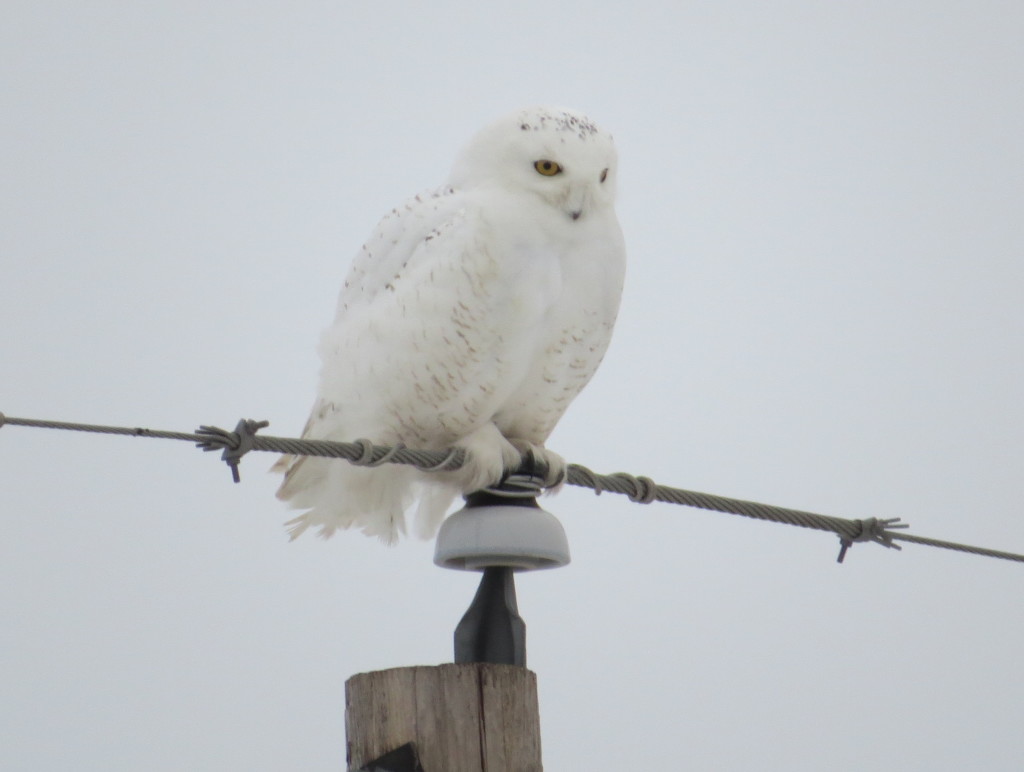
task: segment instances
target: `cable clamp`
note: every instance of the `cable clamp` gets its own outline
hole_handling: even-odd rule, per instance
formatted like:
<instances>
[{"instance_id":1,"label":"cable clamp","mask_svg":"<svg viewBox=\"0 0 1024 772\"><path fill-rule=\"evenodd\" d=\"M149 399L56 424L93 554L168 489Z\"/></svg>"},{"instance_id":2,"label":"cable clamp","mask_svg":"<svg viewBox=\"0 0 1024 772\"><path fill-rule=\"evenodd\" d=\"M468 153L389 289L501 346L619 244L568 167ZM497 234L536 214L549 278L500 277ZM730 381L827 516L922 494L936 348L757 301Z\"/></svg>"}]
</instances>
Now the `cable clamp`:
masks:
<instances>
[{"instance_id":1,"label":"cable clamp","mask_svg":"<svg viewBox=\"0 0 1024 772\"><path fill-rule=\"evenodd\" d=\"M457 447L452 447L440 461L433 465L429 465L420 466L418 463L416 467L425 472L437 472L450 471L458 469L464 464L464 450Z\"/></svg>"},{"instance_id":2,"label":"cable clamp","mask_svg":"<svg viewBox=\"0 0 1024 772\"><path fill-rule=\"evenodd\" d=\"M374 454L377 449L375 445L369 440L364 438L354 440L353 444L359 446L360 452L360 456L355 459L349 459L353 465L371 467L377 467L382 465L391 461L395 455L406 448L405 444L399 443L388 449L378 458L374 460Z\"/></svg>"},{"instance_id":3,"label":"cable clamp","mask_svg":"<svg viewBox=\"0 0 1024 772\"><path fill-rule=\"evenodd\" d=\"M658 484L650 477L642 476L637 477L627 473L613 473L612 477L616 478L632 486L633 490L626 492L627 497L635 503L649 504L656 500Z\"/></svg>"},{"instance_id":4,"label":"cable clamp","mask_svg":"<svg viewBox=\"0 0 1024 772\"><path fill-rule=\"evenodd\" d=\"M600 476L599 476L587 467L577 464L568 464L566 468L567 473L566 477L569 481L570 472L578 478L579 482L570 481L570 484L574 484L589 488L593 490L596 496L600 496L604 489Z\"/></svg>"},{"instance_id":5,"label":"cable clamp","mask_svg":"<svg viewBox=\"0 0 1024 772\"><path fill-rule=\"evenodd\" d=\"M257 421L250 419L241 419L232 433L217 427L201 426L195 433L205 438L195 445L206 452L223 449L222 460L226 462L231 469L233 482L240 483L239 464L243 456L255 447L254 439L257 431L262 428L269 426L269 421Z\"/></svg>"},{"instance_id":6,"label":"cable clamp","mask_svg":"<svg viewBox=\"0 0 1024 772\"><path fill-rule=\"evenodd\" d=\"M841 546L837 559L838 564L843 562L849 548L856 542L873 542L898 551L903 548L893 542L892 535L886 532L890 529L902 529L909 528L909 524L901 522L901 518L880 519L876 518L854 520L860 527L859 533L852 537L839 535Z\"/></svg>"}]
</instances>

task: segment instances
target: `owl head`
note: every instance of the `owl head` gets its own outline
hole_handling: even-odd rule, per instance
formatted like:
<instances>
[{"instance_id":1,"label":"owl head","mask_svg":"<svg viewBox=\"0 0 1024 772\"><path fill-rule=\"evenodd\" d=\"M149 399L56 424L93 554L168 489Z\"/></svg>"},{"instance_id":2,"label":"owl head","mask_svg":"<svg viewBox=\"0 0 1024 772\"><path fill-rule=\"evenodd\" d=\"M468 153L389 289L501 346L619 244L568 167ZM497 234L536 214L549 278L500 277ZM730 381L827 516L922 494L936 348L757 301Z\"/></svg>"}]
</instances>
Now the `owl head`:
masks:
<instances>
[{"instance_id":1,"label":"owl head","mask_svg":"<svg viewBox=\"0 0 1024 772\"><path fill-rule=\"evenodd\" d=\"M526 191L573 221L584 219L597 209L609 208L614 204L617 158L611 135L600 130L594 122L580 112L556 107L531 107L502 117L479 132L467 145L456 160L450 180L452 187L466 189L492 186L521 193Z\"/></svg>"}]
</instances>

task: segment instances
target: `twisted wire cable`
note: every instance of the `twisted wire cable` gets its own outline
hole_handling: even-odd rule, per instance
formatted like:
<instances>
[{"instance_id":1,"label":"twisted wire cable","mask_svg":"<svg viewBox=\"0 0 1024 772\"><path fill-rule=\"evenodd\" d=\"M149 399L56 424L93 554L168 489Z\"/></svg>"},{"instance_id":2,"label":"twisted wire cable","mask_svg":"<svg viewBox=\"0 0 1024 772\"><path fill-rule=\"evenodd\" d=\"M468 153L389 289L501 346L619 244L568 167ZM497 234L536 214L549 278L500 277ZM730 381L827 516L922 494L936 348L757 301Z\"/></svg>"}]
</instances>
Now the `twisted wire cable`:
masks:
<instances>
[{"instance_id":1,"label":"twisted wire cable","mask_svg":"<svg viewBox=\"0 0 1024 772\"><path fill-rule=\"evenodd\" d=\"M895 540L1016 562L1024 562L1024 555L919 536L899 531L909 526L898 518L848 519L660 485L649 478L622 473L602 475L576 464L568 464L565 483L575 486L590 488L598 495L605 491L625 495L635 503L664 502L834 533L839 537L841 546L837 562L842 562L849 548L856 542L873 542L892 549L901 549ZM269 423L245 419L239 421L234 432L203 425L194 433L174 432L132 427L107 426L9 417L0 412L0 428L7 425L189 441L205 451L222 450L222 459L230 466L235 483L239 481L238 465L242 457L251 450L344 459L353 464L372 467L387 463L407 464L427 472L450 471L460 468L465 460L464 450L457 448L437 451L375 445L366 439L345 442L278 437L256 434ZM529 467L531 460L524 458L524 465Z\"/></svg>"}]
</instances>

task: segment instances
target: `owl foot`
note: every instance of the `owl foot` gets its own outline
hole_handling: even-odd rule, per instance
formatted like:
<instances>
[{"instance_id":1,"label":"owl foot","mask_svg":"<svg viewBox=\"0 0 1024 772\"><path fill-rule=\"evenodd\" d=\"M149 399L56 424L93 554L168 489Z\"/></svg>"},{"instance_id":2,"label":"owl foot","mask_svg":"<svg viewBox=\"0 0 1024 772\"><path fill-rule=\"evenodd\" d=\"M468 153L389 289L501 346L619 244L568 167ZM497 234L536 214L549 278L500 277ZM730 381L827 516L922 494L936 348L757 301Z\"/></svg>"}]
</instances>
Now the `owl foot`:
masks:
<instances>
[{"instance_id":1,"label":"owl foot","mask_svg":"<svg viewBox=\"0 0 1024 772\"><path fill-rule=\"evenodd\" d=\"M532 467L539 475L543 476L543 486L547 489L560 489L564 482L567 472L567 465L565 461L559 454L524 440L516 439L509 439L510 444L527 460L524 466L528 472Z\"/></svg>"},{"instance_id":2,"label":"owl foot","mask_svg":"<svg viewBox=\"0 0 1024 772\"><path fill-rule=\"evenodd\" d=\"M495 425L489 423L457 442L456 446L466 450L466 458L462 467L451 473L456 484L466 494L499 483L506 473L519 467L521 462L521 452L502 435Z\"/></svg>"}]
</instances>

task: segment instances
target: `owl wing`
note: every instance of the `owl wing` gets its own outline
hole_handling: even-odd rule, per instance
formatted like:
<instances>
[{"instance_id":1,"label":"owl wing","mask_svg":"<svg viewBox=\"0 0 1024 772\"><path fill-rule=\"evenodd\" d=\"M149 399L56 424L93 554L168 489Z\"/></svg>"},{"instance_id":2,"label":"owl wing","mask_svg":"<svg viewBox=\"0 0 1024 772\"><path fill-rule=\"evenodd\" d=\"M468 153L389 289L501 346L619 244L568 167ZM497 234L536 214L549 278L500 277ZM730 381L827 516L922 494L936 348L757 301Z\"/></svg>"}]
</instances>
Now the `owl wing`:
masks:
<instances>
[{"instance_id":1,"label":"owl wing","mask_svg":"<svg viewBox=\"0 0 1024 772\"><path fill-rule=\"evenodd\" d=\"M382 293L394 292L396 283L410 264L417 265L422 245L449 231L459 222L463 200L450 186L417 195L383 217L353 260L339 294L335 317L331 328L324 333L320 349L325 359L325 374L329 367L330 345L325 342L327 338L353 338L370 332L363 328L378 302ZM305 438L323 438L328 433L321 424L328 415L337 411L333 403L337 393L332 389L325 390L322 383L317 398L301 436ZM334 347L339 353L355 344L355 340L335 341ZM280 471L281 463L291 457L286 457L274 465Z\"/></svg>"},{"instance_id":2,"label":"owl wing","mask_svg":"<svg viewBox=\"0 0 1024 772\"><path fill-rule=\"evenodd\" d=\"M464 195L449 186L430 191L415 196L383 217L354 259L339 296L336 319L341 319L350 309L371 304L381 292L389 289L414 257L421 246L450 228L464 206Z\"/></svg>"},{"instance_id":3,"label":"owl wing","mask_svg":"<svg viewBox=\"0 0 1024 772\"><path fill-rule=\"evenodd\" d=\"M321 338L322 369L318 396L302 437L345 440L365 437L377 443L441 449L450 446L488 425L502 397L500 385L503 374L497 343L503 333L494 306L495 289L504 281L501 255L487 245L486 224L473 214L463 193L447 188L416 197L385 216L355 259L340 294L335 320ZM317 524L328 534L337 528L360 524L367 532L386 536L401 528L403 510L412 501L413 470L395 466L370 471L319 458L285 456L274 467L286 474L277 496L309 511L295 520L293 534Z\"/></svg>"}]
</instances>

